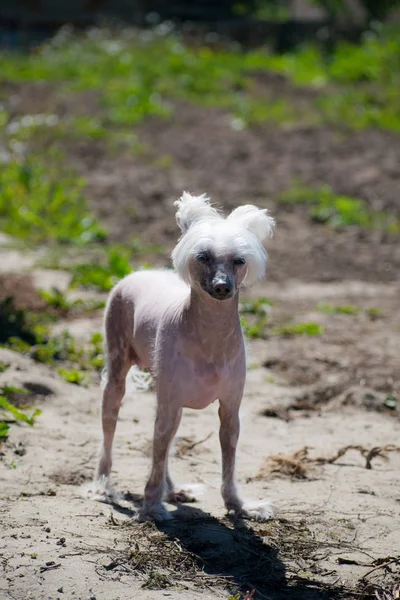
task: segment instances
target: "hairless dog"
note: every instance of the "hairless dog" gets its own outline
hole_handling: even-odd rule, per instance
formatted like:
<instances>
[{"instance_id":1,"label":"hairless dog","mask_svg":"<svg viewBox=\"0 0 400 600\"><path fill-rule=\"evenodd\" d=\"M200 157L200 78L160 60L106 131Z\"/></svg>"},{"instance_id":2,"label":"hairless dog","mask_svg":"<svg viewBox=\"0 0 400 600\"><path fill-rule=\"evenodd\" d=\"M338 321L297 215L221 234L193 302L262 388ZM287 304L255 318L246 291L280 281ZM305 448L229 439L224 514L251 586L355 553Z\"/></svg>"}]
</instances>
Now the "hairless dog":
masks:
<instances>
[{"instance_id":1,"label":"hairless dog","mask_svg":"<svg viewBox=\"0 0 400 600\"><path fill-rule=\"evenodd\" d=\"M145 489L144 500L139 519L165 520L172 517L162 503L164 499L174 502L190 500L187 491L175 487L168 472L168 453L180 422L183 408L201 409L218 399L220 426L219 435L222 454L222 495L226 508L237 515L261 520L273 517L274 509L270 502L244 503L238 495L234 476L236 449L240 430L239 412L246 375L245 344L238 313L238 292L240 287L251 284L264 276L267 256L262 242L273 233L274 222L266 210L250 205L238 207L226 218L212 206L205 195L195 197L185 192L176 204L178 208L176 216L182 235L172 254L175 271L150 270L132 273L119 282L111 292L105 314L105 333L107 380L103 391L102 410L103 442L95 481L96 497L105 501L113 499L109 481L112 464L112 444L128 371L133 365L149 369L155 381L157 400L151 473Z\"/></svg>"}]
</instances>

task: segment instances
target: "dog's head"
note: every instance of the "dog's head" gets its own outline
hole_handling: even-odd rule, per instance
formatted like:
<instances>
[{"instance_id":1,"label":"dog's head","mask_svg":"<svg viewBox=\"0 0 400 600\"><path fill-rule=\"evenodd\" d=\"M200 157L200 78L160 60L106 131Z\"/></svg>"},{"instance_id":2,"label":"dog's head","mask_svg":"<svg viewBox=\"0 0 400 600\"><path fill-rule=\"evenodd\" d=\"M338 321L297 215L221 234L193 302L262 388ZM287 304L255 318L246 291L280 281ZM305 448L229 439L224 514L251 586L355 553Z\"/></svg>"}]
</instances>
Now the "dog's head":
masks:
<instances>
[{"instance_id":1,"label":"dog's head","mask_svg":"<svg viewBox=\"0 0 400 600\"><path fill-rule=\"evenodd\" d=\"M182 235L172 254L174 266L181 278L194 288L200 288L215 299L224 300L234 296L242 284L250 285L264 276L267 256L263 243L272 234L275 223L266 209L259 209L251 204L237 208L226 218L213 206L205 195L195 197L185 192L175 204L178 208L176 216Z\"/></svg>"}]
</instances>

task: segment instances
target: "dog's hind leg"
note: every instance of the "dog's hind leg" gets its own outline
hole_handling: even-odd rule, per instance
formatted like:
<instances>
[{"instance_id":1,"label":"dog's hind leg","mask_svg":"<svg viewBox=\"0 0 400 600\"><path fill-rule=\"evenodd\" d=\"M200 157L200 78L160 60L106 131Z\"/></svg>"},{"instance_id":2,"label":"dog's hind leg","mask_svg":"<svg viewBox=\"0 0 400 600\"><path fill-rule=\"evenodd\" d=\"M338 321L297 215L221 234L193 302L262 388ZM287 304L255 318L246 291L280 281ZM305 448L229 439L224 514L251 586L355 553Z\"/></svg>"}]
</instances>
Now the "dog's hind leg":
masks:
<instances>
[{"instance_id":1,"label":"dog's hind leg","mask_svg":"<svg viewBox=\"0 0 400 600\"><path fill-rule=\"evenodd\" d=\"M182 414L182 408L179 406L175 407L158 399L158 404L154 432L152 466L150 476L145 489L144 503L139 516L140 520L152 520L161 521L171 519L170 515L163 505L162 500L165 488L167 486L168 454L172 440L178 428ZM169 477L168 478L171 484L172 483Z\"/></svg>"},{"instance_id":2,"label":"dog's hind leg","mask_svg":"<svg viewBox=\"0 0 400 600\"><path fill-rule=\"evenodd\" d=\"M195 492L200 490L203 486L198 485L194 484L193 485L175 486L170 475L168 465L168 456L167 459L166 469L165 484L165 500L172 503L187 503L194 502L196 499L194 495ZM181 418L176 422L176 426L171 438L172 441L175 436L179 426Z\"/></svg>"},{"instance_id":3,"label":"dog's hind leg","mask_svg":"<svg viewBox=\"0 0 400 600\"><path fill-rule=\"evenodd\" d=\"M135 361L131 345L132 341L131 335L133 315L128 313L126 308L118 292L111 298L107 312L105 324L107 355L107 381L103 391L102 402L102 424L103 438L95 480L95 487L91 495L100 500L110 501L114 498L109 485L110 474L112 465L112 447L120 406L125 393L126 377L130 368Z\"/></svg>"}]
</instances>

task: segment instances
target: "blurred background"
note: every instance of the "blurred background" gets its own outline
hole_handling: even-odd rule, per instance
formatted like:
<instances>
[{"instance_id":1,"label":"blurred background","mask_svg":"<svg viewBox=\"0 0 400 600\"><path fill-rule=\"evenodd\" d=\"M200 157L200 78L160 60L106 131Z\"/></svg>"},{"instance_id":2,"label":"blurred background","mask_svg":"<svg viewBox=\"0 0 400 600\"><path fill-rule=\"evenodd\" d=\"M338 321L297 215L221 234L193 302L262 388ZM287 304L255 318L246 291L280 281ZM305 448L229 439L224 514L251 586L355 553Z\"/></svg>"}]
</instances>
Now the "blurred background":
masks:
<instances>
[{"instance_id":1,"label":"blurred background","mask_svg":"<svg viewBox=\"0 0 400 600\"><path fill-rule=\"evenodd\" d=\"M79 497L79 485L91 479L98 442L99 374L103 366L102 317L108 291L133 269L170 266L170 253L178 238L173 202L185 189L194 194L206 193L227 211L247 202L270 210L278 224L268 248L267 280L241 296L241 320L251 348L246 394L241 478L254 498L263 497L266 486L284 507L311 505L307 528L278 520L262 533L264 545L233 541L209 554L209 543L192 547L182 535L183 546L198 554L212 574L233 575L241 590L256 587L268 598L398 599L391 586L399 582L398 531L399 487L395 485L400 388L400 197L400 0L190 0L0 0L0 463L7 475L10 512L30 498L38 526L27 543L12 533L7 542L19 561L24 556L26 577L21 579L11 560L1 561L15 587L12 598L31 596L31 582L39 581L33 558L54 566L32 544L43 535L42 503L51 508L56 535L70 531L73 514L83 517L92 511ZM119 446L127 462L121 486L140 493L148 465L153 395L145 401L124 405L125 442ZM217 435L210 440L216 420L198 411L184 425L190 465L200 456L205 481L214 480L218 453ZM81 561L80 552L59 571L65 579L48 580L47 598L62 584L74 585ZM288 569L271 597L270 562L270 539ZM97 597L115 597L100 586L115 572L112 562L90 575ZM364 539L369 552L338 562L339 540L349 540L345 550ZM326 552L290 536L304 535L312 541L320 518L319 540L333 533ZM309 477L310 447L328 458L322 470ZM107 527L125 543L119 515ZM133 454L141 470L134 489L130 461ZM167 576L179 582L180 557ZM277 462L272 470L259 468L270 457ZM21 514L32 515L24 504L14 521L21 526ZM261 545L268 554L268 562L257 562ZM92 539L96 526L90 518L86 535ZM84 581L75 596L88 597ZM33 482L34 494L27 493L25 481ZM143 572L152 586L153 568ZM133 597L130 587L118 597ZM335 464L350 448L350 457Z\"/></svg>"},{"instance_id":2,"label":"blurred background","mask_svg":"<svg viewBox=\"0 0 400 600\"><path fill-rule=\"evenodd\" d=\"M124 243L115 252L127 261L117 277L137 261L165 264L176 236L171 200L188 187L194 194L205 191L228 208L251 201L272 209L280 222L269 273L274 281L298 276L307 280L359 279L389 281L398 276L400 84L399 2L360 0L278 0L165 2L85 0L71 2L38 0L2 1L0 9L0 154L1 162L0 228L25 242L51 245L53 254L63 245L63 259L82 245L108 267L114 259L114 243Z\"/></svg>"}]
</instances>

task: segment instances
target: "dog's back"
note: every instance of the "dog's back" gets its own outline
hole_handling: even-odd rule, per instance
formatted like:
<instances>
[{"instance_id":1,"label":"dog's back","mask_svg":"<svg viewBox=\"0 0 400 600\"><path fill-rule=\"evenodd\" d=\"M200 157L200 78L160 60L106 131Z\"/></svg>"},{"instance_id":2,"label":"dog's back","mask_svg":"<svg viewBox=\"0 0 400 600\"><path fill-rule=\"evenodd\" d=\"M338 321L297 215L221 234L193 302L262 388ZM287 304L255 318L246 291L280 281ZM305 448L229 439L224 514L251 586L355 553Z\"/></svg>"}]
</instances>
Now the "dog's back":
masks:
<instances>
[{"instance_id":1,"label":"dog's back","mask_svg":"<svg viewBox=\"0 0 400 600\"><path fill-rule=\"evenodd\" d=\"M127 276L116 285L111 294L107 306L105 316L105 338L106 348L112 351L117 347L119 355L128 353L132 361L142 368L151 368L152 357L156 335L164 314L169 310L178 311L189 295L190 289L173 271L163 270L137 271Z\"/></svg>"}]
</instances>

